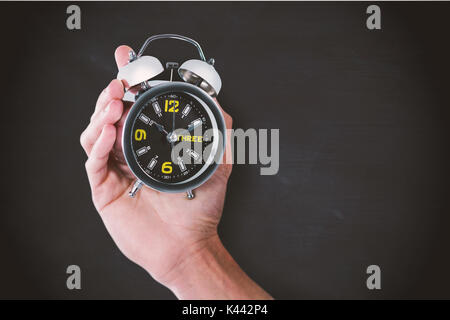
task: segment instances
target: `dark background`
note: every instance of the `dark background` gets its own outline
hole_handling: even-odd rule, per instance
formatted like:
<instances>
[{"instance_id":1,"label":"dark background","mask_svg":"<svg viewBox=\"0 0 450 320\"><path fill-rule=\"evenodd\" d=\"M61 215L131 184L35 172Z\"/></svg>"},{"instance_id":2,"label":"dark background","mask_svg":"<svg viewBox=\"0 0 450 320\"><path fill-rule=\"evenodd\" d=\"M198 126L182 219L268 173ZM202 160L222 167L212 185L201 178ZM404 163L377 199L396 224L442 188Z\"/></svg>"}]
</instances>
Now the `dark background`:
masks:
<instances>
[{"instance_id":1,"label":"dark background","mask_svg":"<svg viewBox=\"0 0 450 320\"><path fill-rule=\"evenodd\" d=\"M171 292L151 279L147 273L126 259L113 244L92 204L84 164L86 158L79 144L79 136L87 124L98 94L117 73L113 53L118 44L129 44L137 50L148 36L160 33L177 33L192 37L199 41L208 57L214 57L223 81L223 89L219 96L222 105L234 118L235 128L280 128L280 170L276 176L259 176L259 166L235 165L230 182L222 221L219 230L225 245L247 273L276 298L450 298L450 251L448 186L449 57L450 4L446 3L381 3L383 30L371 31L366 28L366 8L371 3L79 3L82 11L82 31L68 31L65 24L67 3L0 3L2 107L1 111L2 167L0 230L0 298L110 298L173 299ZM167 61L183 61L196 55L195 49L176 41L158 41L146 52ZM382 291L369 291L366 287L366 267L373 263L382 268ZM76 264L82 268L82 291L66 290L66 266Z\"/></svg>"}]
</instances>

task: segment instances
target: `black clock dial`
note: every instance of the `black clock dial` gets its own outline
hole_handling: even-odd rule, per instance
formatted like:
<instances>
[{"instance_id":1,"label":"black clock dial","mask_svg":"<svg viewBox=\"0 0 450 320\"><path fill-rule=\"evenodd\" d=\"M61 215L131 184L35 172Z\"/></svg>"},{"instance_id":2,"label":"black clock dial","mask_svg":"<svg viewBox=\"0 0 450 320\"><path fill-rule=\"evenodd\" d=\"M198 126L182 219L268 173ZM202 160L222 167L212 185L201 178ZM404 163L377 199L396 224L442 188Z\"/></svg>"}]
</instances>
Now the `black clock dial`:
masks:
<instances>
[{"instance_id":1,"label":"black clock dial","mask_svg":"<svg viewBox=\"0 0 450 320\"><path fill-rule=\"evenodd\" d=\"M151 179L167 184L177 184L196 177L205 165L209 157L207 146L211 144L214 138L209 129L217 128L217 124L205 107L197 98L184 92L170 92L154 96L142 103L140 108L135 114L131 128L131 149L134 158L140 169ZM182 142L183 147L179 158L171 159L172 149ZM185 129L185 134L174 134L175 129Z\"/></svg>"}]
</instances>

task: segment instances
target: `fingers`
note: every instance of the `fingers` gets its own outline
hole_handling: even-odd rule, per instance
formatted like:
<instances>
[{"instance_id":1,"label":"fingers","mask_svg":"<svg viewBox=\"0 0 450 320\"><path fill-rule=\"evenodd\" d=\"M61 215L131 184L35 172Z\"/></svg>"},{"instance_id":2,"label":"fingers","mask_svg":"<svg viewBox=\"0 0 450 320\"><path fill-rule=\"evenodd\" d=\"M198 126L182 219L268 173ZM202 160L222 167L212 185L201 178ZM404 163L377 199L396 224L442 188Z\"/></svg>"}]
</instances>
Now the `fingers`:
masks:
<instances>
[{"instance_id":1,"label":"fingers","mask_svg":"<svg viewBox=\"0 0 450 320\"><path fill-rule=\"evenodd\" d=\"M113 146L116 139L116 130L115 126L111 124L106 124L108 125L103 126L101 133L99 137L96 141L94 145L90 154L89 158L86 163L86 169L91 187L93 189L104 181L107 175L108 170L107 167L108 162L109 154Z\"/></svg>"},{"instance_id":2,"label":"fingers","mask_svg":"<svg viewBox=\"0 0 450 320\"><path fill-rule=\"evenodd\" d=\"M233 120L231 116L229 114L222 110L222 114L223 113L226 126L226 127L228 130L232 129L232 126Z\"/></svg>"},{"instance_id":3,"label":"fingers","mask_svg":"<svg viewBox=\"0 0 450 320\"><path fill-rule=\"evenodd\" d=\"M130 47L125 45L122 45L118 47L115 52L115 58L118 69L119 68L128 64L129 60L129 52L132 51L132 47L131 49Z\"/></svg>"},{"instance_id":4,"label":"fingers","mask_svg":"<svg viewBox=\"0 0 450 320\"><path fill-rule=\"evenodd\" d=\"M233 119L232 118L221 106L216 98L214 98L214 100L218 106L222 113L223 114L227 130L228 129L232 129L232 123Z\"/></svg>"},{"instance_id":5,"label":"fingers","mask_svg":"<svg viewBox=\"0 0 450 320\"><path fill-rule=\"evenodd\" d=\"M121 119L124 109L123 102L121 101L124 95L124 87L122 82L115 78L100 94L96 104L95 110L91 118L91 122L87 128L82 134L80 138L81 144L88 155L88 157L94 144L101 132L102 128L106 125L115 123ZM132 49L128 46L122 45L117 48L115 52L115 58L118 68L127 64L129 59L129 53Z\"/></svg>"},{"instance_id":6,"label":"fingers","mask_svg":"<svg viewBox=\"0 0 450 320\"><path fill-rule=\"evenodd\" d=\"M105 125L112 125L119 121L122 115L123 111L123 102L120 100L111 100L106 107L97 114L92 121L81 135L80 140L81 144L85 151L88 156L90 156L91 151L99 136L102 130Z\"/></svg>"},{"instance_id":7,"label":"fingers","mask_svg":"<svg viewBox=\"0 0 450 320\"><path fill-rule=\"evenodd\" d=\"M120 100L123 98L124 94L124 88L122 82L119 80L115 79L110 82L110 83L101 93L97 101L94 113L91 118L91 121L97 115L99 111L103 110L111 100Z\"/></svg>"},{"instance_id":8,"label":"fingers","mask_svg":"<svg viewBox=\"0 0 450 320\"><path fill-rule=\"evenodd\" d=\"M233 156L231 148L231 133L233 120L231 116L226 112L224 111L217 100L218 99L214 99L217 104L222 112L222 113L224 117L226 128L226 146L222 161L223 165L221 166L222 170L227 178L228 178L231 173L232 170Z\"/></svg>"},{"instance_id":9,"label":"fingers","mask_svg":"<svg viewBox=\"0 0 450 320\"><path fill-rule=\"evenodd\" d=\"M108 102L112 99L116 99L121 100L124 95L124 87L122 82L118 79L114 79L108 86L100 95L96 105L96 111L103 109ZM133 50L129 46L123 45L117 48L114 55L115 57L116 63L119 68L127 64L129 60L129 52ZM93 116L95 116L95 112Z\"/></svg>"},{"instance_id":10,"label":"fingers","mask_svg":"<svg viewBox=\"0 0 450 320\"><path fill-rule=\"evenodd\" d=\"M117 123L116 122L117 134L118 137L122 137L124 126L125 121L130 110L130 107L126 104L128 103L124 103L124 110L121 117ZM117 152L118 158L123 162L125 161L122 150L122 139L117 139L114 148Z\"/></svg>"},{"instance_id":11,"label":"fingers","mask_svg":"<svg viewBox=\"0 0 450 320\"><path fill-rule=\"evenodd\" d=\"M225 167L225 171L228 176L230 175L232 170L233 156L231 146L231 139L232 123L233 121L230 115L224 113L224 115L226 126L226 146L223 158L223 162Z\"/></svg>"}]
</instances>

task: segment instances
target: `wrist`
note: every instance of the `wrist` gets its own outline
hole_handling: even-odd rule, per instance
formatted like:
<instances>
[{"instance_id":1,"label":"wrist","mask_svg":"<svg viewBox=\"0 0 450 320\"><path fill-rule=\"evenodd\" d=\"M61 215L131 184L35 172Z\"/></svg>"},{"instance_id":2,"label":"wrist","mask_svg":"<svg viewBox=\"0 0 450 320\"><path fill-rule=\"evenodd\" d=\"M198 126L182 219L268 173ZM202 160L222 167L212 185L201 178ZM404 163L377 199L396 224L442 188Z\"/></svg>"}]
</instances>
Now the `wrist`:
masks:
<instances>
[{"instance_id":1,"label":"wrist","mask_svg":"<svg viewBox=\"0 0 450 320\"><path fill-rule=\"evenodd\" d=\"M223 245L217 234L215 234L189 250L185 259L178 264L171 273L170 279L164 283L179 299L267 299L271 297L247 276L230 255Z\"/></svg>"}]
</instances>

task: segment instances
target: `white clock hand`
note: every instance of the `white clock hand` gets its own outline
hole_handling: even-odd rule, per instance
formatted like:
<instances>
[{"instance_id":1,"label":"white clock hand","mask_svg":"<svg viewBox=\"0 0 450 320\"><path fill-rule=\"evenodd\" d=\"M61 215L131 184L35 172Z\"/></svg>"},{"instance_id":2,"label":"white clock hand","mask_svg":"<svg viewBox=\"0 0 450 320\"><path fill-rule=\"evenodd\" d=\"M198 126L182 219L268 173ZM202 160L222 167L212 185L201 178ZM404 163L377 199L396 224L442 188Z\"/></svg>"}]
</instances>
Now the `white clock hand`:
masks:
<instances>
[{"instance_id":1,"label":"white clock hand","mask_svg":"<svg viewBox=\"0 0 450 320\"><path fill-rule=\"evenodd\" d=\"M151 123L154 124L155 124L155 125L158 129L161 132L166 134L167 136L168 134L169 133L165 130L164 126L152 120L151 119Z\"/></svg>"}]
</instances>

